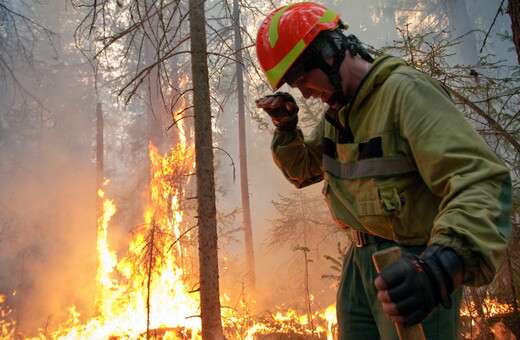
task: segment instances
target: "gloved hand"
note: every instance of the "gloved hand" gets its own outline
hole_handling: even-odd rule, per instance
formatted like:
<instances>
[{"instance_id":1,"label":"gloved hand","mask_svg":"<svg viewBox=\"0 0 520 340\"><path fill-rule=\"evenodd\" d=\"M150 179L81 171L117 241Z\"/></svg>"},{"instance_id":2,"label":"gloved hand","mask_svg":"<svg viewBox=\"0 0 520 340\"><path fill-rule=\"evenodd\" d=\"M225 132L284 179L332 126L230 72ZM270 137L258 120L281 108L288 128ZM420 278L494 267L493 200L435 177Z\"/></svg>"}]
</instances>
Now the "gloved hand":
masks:
<instances>
[{"instance_id":1,"label":"gloved hand","mask_svg":"<svg viewBox=\"0 0 520 340\"><path fill-rule=\"evenodd\" d=\"M398 260L384 268L375 282L375 286L379 290L377 298L383 303L383 308L391 321L401 323L407 326L419 323L430 314L435 307L440 303L447 308L451 307L450 295L461 283L464 272L464 265L461 257L451 248L434 244L426 249L420 256L408 253Z\"/></svg>"},{"instance_id":2,"label":"gloved hand","mask_svg":"<svg viewBox=\"0 0 520 340\"><path fill-rule=\"evenodd\" d=\"M271 118L275 126L285 130L294 130L298 122L298 113L299 109L293 97L289 93L283 92L277 92L271 95L268 95L256 101L257 107L264 109Z\"/></svg>"}]
</instances>

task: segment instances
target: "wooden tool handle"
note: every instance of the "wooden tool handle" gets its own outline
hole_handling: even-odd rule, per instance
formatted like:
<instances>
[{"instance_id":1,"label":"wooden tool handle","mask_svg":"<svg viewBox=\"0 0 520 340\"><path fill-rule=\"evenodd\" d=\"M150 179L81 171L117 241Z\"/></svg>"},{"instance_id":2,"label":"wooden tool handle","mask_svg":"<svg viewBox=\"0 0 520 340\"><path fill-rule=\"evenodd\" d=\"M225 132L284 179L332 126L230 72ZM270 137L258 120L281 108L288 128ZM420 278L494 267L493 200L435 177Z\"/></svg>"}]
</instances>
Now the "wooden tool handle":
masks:
<instances>
[{"instance_id":1,"label":"wooden tool handle","mask_svg":"<svg viewBox=\"0 0 520 340\"><path fill-rule=\"evenodd\" d=\"M402 257L402 253L400 248L397 246L395 246L390 248L379 251L373 254L372 258L378 273L385 267L389 264L397 260ZM398 335L400 340L426 340L422 326L420 323L412 326L407 327L399 323L395 323Z\"/></svg>"}]
</instances>

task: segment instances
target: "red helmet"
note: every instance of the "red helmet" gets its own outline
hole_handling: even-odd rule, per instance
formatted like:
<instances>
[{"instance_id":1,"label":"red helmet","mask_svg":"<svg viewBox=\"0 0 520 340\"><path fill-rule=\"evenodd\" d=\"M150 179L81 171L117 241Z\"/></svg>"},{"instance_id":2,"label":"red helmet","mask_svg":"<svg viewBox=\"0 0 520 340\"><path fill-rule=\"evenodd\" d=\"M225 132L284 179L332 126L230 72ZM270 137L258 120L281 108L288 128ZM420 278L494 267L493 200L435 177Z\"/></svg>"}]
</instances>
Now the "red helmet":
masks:
<instances>
[{"instance_id":1,"label":"red helmet","mask_svg":"<svg viewBox=\"0 0 520 340\"><path fill-rule=\"evenodd\" d=\"M256 47L259 64L273 89L277 90L284 82L283 78L287 72L297 59L319 33L326 30L332 30L342 25L339 18L339 14L332 11L318 4L306 2L302 2L289 5L279 8L274 11L265 18L260 27L257 34Z\"/></svg>"}]
</instances>

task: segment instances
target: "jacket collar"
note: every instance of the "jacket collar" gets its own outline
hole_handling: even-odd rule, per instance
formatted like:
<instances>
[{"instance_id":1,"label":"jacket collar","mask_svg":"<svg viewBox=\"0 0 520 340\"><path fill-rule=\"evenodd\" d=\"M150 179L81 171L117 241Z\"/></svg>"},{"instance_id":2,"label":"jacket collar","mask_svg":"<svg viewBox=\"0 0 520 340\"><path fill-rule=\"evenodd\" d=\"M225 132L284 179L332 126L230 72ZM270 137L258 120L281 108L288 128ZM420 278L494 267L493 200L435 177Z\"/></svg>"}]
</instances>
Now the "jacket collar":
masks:
<instances>
[{"instance_id":1,"label":"jacket collar","mask_svg":"<svg viewBox=\"0 0 520 340\"><path fill-rule=\"evenodd\" d=\"M407 65L402 59L388 55L383 55L374 60L373 66L357 87L357 89L349 105L348 111L356 110L359 105L371 94L374 89L386 81L389 76L397 67Z\"/></svg>"},{"instance_id":2,"label":"jacket collar","mask_svg":"<svg viewBox=\"0 0 520 340\"><path fill-rule=\"evenodd\" d=\"M340 125L347 128L347 118L352 110L356 110L361 103L368 97L375 88L382 84L397 67L406 65L405 61L399 58L389 55L382 55L374 60L373 65L369 71L361 81L350 101L348 104L336 110L331 108L326 111L326 115L334 120L338 121Z\"/></svg>"}]
</instances>

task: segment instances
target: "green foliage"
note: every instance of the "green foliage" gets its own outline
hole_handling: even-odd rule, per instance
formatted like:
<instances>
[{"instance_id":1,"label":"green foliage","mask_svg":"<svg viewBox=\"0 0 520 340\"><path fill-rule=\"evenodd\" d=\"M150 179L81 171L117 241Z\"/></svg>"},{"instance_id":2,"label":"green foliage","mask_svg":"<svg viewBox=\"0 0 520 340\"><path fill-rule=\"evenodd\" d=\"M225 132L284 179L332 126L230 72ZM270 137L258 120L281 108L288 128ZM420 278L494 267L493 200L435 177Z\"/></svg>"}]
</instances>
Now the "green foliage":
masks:
<instances>
[{"instance_id":1,"label":"green foliage","mask_svg":"<svg viewBox=\"0 0 520 340\"><path fill-rule=\"evenodd\" d=\"M322 279L331 279L335 280L339 282L341 278L341 275L343 267L343 259L348 248L350 244L347 244L347 246L343 246L341 242L337 242L337 253L335 257L328 255L323 256L330 264L330 268L333 272L330 274L322 275Z\"/></svg>"},{"instance_id":2,"label":"green foliage","mask_svg":"<svg viewBox=\"0 0 520 340\"><path fill-rule=\"evenodd\" d=\"M306 253L311 251L310 250L309 248L304 246L298 246L300 245L293 247L293 251L301 251Z\"/></svg>"}]
</instances>

